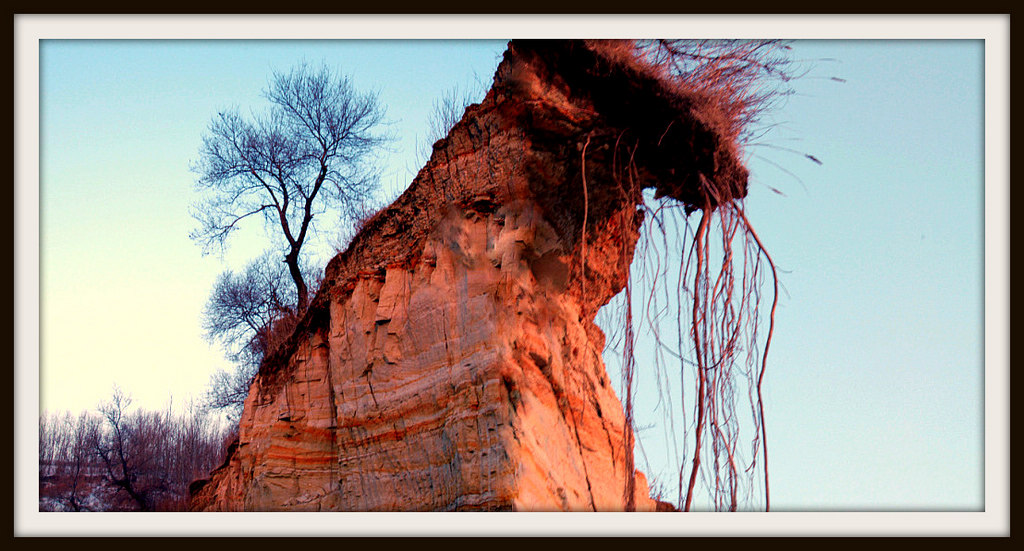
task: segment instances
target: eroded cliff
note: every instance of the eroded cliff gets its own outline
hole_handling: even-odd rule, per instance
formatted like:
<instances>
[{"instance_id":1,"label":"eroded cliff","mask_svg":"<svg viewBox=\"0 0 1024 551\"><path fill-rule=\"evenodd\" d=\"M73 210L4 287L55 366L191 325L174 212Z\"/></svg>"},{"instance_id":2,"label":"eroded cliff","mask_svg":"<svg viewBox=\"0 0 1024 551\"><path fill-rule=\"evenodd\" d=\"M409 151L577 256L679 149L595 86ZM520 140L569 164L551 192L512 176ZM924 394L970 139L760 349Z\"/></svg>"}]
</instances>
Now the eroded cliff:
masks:
<instances>
[{"instance_id":1,"label":"eroded cliff","mask_svg":"<svg viewBox=\"0 0 1024 551\"><path fill-rule=\"evenodd\" d=\"M699 189L708 182L731 196L745 195L746 171L688 99L624 58L615 43L511 42L484 102L469 108L398 201L370 219L348 249L329 263L320 292L289 342L265 360L246 400L237 443L211 479L193 485L192 510L345 510L356 511L487 510L589 510L656 509L643 475L628 468L623 409L600 360L605 336L593 322L596 312L624 287L643 215L637 209L644 186L694 205L710 200Z\"/></svg>"}]
</instances>

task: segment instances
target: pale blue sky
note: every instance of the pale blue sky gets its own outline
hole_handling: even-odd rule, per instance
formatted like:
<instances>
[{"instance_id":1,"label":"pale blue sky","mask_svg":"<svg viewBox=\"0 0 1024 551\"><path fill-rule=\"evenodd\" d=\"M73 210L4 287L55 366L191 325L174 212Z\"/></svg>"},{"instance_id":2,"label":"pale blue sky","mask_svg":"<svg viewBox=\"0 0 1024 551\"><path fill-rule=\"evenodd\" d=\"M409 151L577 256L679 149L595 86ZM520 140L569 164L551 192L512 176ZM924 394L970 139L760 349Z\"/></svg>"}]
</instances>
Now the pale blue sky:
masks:
<instances>
[{"instance_id":1,"label":"pale blue sky","mask_svg":"<svg viewBox=\"0 0 1024 551\"><path fill-rule=\"evenodd\" d=\"M793 57L817 62L776 118L782 124L764 141L816 156L822 167L799 155L765 147L751 149L752 188L745 208L780 269L786 291L781 298L765 386L774 509L781 510L977 510L983 506L983 42L977 41L797 41ZM326 62L351 76L357 87L378 90L399 140L390 154L385 183L393 191L406 186L417 169L432 102L451 86L488 86L506 42L496 41L315 41L42 41L40 48L40 118L41 408L51 410L93 408L116 383L151 408L201 394L211 372L228 364L218 348L203 341L199 324L203 305L216 276L225 266L237 268L262 250L259 227L238 237L223 258L205 256L189 238L193 175L188 170L209 118L226 105L257 106L270 72L303 61ZM647 423L643 409L650 399L637 405L638 426Z\"/></svg>"},{"instance_id":2,"label":"pale blue sky","mask_svg":"<svg viewBox=\"0 0 1024 551\"><path fill-rule=\"evenodd\" d=\"M840 59L829 71L847 80L844 85L815 79L796 85L805 94L793 100L786 112L800 147L824 161L797 171L808 189L789 183L786 199L764 192L751 195L748 206L784 275L787 291L778 315L778 336L767 399L774 439L775 494L778 500L828 507L859 504L863 508L982 508L983 499L983 246L984 242L983 103L983 42L819 42L796 47L801 56ZM754 161L751 168L767 176L771 170Z\"/></svg>"}]
</instances>

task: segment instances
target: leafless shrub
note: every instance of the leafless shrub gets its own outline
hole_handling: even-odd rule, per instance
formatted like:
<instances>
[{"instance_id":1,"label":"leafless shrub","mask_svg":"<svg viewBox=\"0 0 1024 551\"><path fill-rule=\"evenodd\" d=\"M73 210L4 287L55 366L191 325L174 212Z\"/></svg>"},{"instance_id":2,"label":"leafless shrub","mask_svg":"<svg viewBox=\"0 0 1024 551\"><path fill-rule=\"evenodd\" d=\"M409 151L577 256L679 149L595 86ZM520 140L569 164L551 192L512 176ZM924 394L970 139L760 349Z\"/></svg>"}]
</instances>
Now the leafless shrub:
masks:
<instances>
[{"instance_id":1,"label":"leafless shrub","mask_svg":"<svg viewBox=\"0 0 1024 551\"><path fill-rule=\"evenodd\" d=\"M346 229L342 230L337 236L333 246L337 253L343 252L357 235L362 231L368 221L376 215L392 201L384 198L377 198L375 199L367 198L361 201L353 208L352 221L351 225Z\"/></svg>"},{"instance_id":2,"label":"leafless shrub","mask_svg":"<svg viewBox=\"0 0 1024 551\"><path fill-rule=\"evenodd\" d=\"M434 100L431 116L428 122L429 131L428 138L428 143L432 144L438 140L444 138L455 125L462 118L467 107L478 101L483 94L481 90L457 86L453 86L444 92L441 97Z\"/></svg>"},{"instance_id":3,"label":"leafless shrub","mask_svg":"<svg viewBox=\"0 0 1024 551\"><path fill-rule=\"evenodd\" d=\"M448 135L449 131L461 120L469 106L482 100L487 89L478 81L475 85L462 86L456 85L444 91L440 97L434 99L427 124L428 131L422 144L417 138L416 155L416 162L421 166L429 160L435 143Z\"/></svg>"},{"instance_id":4,"label":"leafless shrub","mask_svg":"<svg viewBox=\"0 0 1024 551\"><path fill-rule=\"evenodd\" d=\"M231 361L257 365L274 343L272 327L277 322L300 315L296 290L290 285L288 267L273 253L269 252L249 262L239 273L228 269L220 275L208 300L203 315L203 328L208 340L221 342ZM304 280L309 281L314 292L319 285L323 271L305 263L301 265Z\"/></svg>"},{"instance_id":5,"label":"leafless shrub","mask_svg":"<svg viewBox=\"0 0 1024 551\"><path fill-rule=\"evenodd\" d=\"M219 370L212 375L205 398L207 407L217 410L224 410L233 418L237 418L251 382L263 358L289 336L299 319L298 299L295 288L289 284L289 274L284 262L279 261L274 253L267 253L249 263L241 272L226 271L218 278L204 311L203 325L208 341L218 341L223 345L228 357L235 365L232 370ZM322 272L305 263L300 266L311 291L315 293L322 278Z\"/></svg>"}]
</instances>

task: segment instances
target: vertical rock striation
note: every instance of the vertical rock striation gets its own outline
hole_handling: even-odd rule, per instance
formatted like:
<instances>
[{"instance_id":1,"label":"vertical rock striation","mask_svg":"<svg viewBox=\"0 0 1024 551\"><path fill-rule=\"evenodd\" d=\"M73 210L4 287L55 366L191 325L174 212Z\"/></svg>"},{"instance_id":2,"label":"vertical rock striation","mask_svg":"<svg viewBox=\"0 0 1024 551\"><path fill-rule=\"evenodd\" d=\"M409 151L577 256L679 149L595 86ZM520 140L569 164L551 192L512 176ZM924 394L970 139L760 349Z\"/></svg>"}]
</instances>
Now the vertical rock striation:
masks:
<instances>
[{"instance_id":1,"label":"vertical rock striation","mask_svg":"<svg viewBox=\"0 0 1024 551\"><path fill-rule=\"evenodd\" d=\"M627 472L623 411L601 359L605 336L593 322L596 312L624 287L643 215L637 210L643 186L691 203L695 182L713 181L738 194L745 193L746 172L684 98L618 54L615 43L512 42L483 103L469 107L404 194L370 220L348 248L329 263L321 290L289 341L265 360L246 400L237 443L210 479L193 484L191 509L281 511L623 510L632 487L636 510L656 510L642 472Z\"/></svg>"}]
</instances>

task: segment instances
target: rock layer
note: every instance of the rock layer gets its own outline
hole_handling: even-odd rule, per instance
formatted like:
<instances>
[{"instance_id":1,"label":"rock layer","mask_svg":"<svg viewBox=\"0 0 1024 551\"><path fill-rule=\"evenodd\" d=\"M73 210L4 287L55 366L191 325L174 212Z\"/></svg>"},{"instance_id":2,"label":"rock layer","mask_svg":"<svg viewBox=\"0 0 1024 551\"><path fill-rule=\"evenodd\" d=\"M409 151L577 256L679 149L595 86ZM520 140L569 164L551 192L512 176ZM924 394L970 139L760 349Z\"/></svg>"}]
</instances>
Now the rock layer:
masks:
<instances>
[{"instance_id":1,"label":"rock layer","mask_svg":"<svg viewBox=\"0 0 1024 551\"><path fill-rule=\"evenodd\" d=\"M616 57L614 44L563 42L511 42L484 102L469 108L447 137L434 145L434 154L402 197L366 223L347 250L329 263L320 293L288 342L264 361L246 400L237 441L223 466L193 487L192 510L314 511L591 510L656 510L642 473L628 471L624 413L600 359L605 337L594 323L595 312L624 287L642 217L637 209L643 186L686 200L695 181L714 181L737 194L745 192L745 170L716 144L718 136L687 107L686 98L666 93L657 80Z\"/></svg>"}]
</instances>

